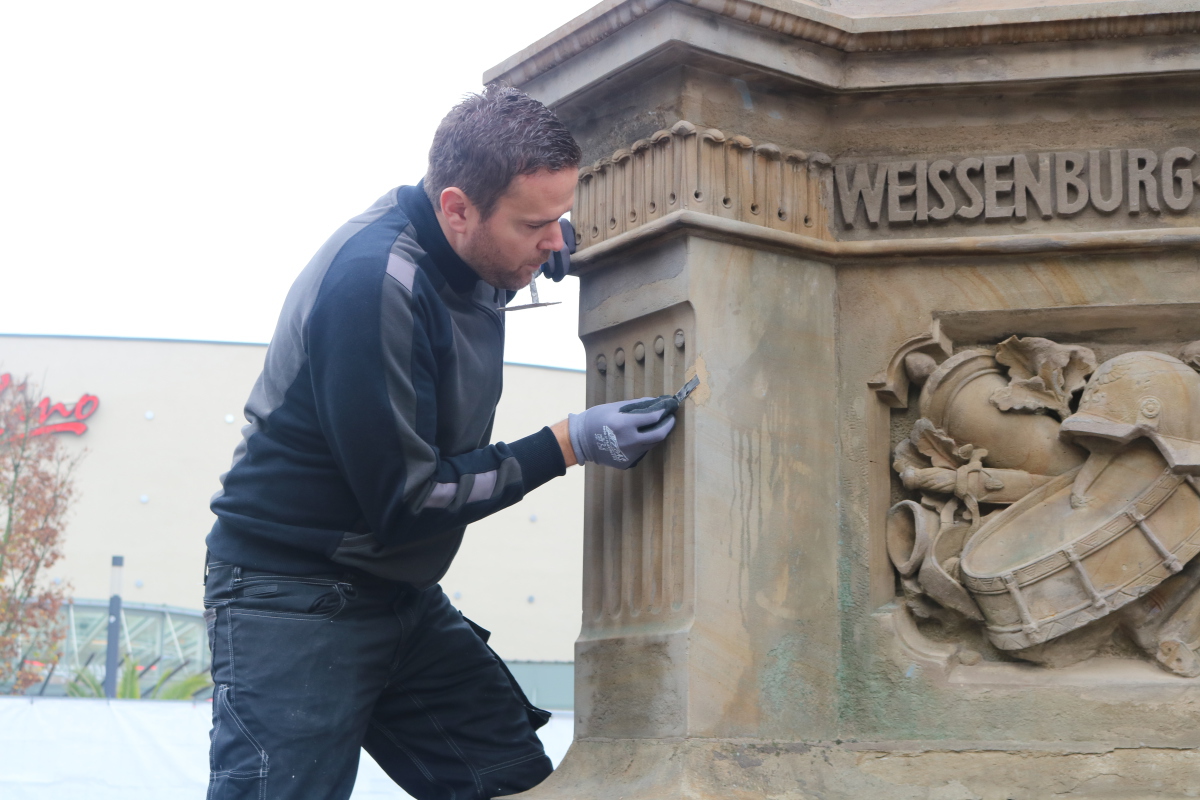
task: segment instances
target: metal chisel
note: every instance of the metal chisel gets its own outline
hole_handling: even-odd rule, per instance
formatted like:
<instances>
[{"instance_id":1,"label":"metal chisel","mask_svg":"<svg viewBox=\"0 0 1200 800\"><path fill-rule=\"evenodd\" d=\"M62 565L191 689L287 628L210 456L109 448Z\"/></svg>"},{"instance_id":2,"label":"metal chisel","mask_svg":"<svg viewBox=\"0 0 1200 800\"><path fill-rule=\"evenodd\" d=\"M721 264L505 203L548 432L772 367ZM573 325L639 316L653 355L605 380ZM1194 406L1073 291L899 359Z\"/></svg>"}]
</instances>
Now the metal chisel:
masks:
<instances>
[{"instance_id":1,"label":"metal chisel","mask_svg":"<svg viewBox=\"0 0 1200 800\"><path fill-rule=\"evenodd\" d=\"M654 398L628 404L620 408L620 412L627 413L636 413L651 412L666 409L669 413L673 413L681 406L683 402L699 384L699 376L693 376L675 395L664 395Z\"/></svg>"},{"instance_id":2,"label":"metal chisel","mask_svg":"<svg viewBox=\"0 0 1200 800\"><path fill-rule=\"evenodd\" d=\"M536 286L536 277L530 280L529 288L531 293L532 303L522 305L502 307L496 310L503 312L556 305L561 303L561 301L547 302L540 302Z\"/></svg>"},{"instance_id":3,"label":"metal chisel","mask_svg":"<svg viewBox=\"0 0 1200 800\"><path fill-rule=\"evenodd\" d=\"M674 396L675 400L681 405L686 398L697 388L700 382L697 374L691 378Z\"/></svg>"}]
</instances>

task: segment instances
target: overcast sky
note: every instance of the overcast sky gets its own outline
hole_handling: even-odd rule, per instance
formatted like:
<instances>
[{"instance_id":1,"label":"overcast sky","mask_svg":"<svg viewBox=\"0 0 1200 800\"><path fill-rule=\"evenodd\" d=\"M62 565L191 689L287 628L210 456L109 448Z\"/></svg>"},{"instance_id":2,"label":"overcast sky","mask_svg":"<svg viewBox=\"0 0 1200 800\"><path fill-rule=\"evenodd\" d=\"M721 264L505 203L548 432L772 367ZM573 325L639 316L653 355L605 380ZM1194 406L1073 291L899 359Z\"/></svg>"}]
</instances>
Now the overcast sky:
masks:
<instances>
[{"instance_id":1,"label":"overcast sky","mask_svg":"<svg viewBox=\"0 0 1200 800\"><path fill-rule=\"evenodd\" d=\"M428 145L438 121L463 93L480 89L482 72L594 5L597 0L542 0L434 2L223 0L197 2L6 2L0 12L0 292L0 332L152 337L266 342L292 279L330 232L396 184L415 183L424 172ZM558 285L538 281L543 300L562 299L563 305L513 313L506 356L510 361L582 368L576 323L576 282L570 279Z\"/></svg>"}]
</instances>

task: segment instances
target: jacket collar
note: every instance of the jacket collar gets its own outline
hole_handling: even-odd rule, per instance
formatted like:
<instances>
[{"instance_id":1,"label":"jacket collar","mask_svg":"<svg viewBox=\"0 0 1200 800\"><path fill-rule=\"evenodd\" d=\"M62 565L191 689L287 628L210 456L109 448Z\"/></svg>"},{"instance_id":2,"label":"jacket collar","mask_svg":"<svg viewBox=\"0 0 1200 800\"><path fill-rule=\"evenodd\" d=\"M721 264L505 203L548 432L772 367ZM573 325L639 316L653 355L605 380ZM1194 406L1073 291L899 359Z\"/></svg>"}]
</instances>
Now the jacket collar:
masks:
<instances>
[{"instance_id":1,"label":"jacket collar","mask_svg":"<svg viewBox=\"0 0 1200 800\"><path fill-rule=\"evenodd\" d=\"M402 186L398 192L398 203L405 212L416 231L418 242L430 257L431 261L454 291L464 294L473 291L480 278L458 255L447 241L424 189L423 180L415 186Z\"/></svg>"}]
</instances>

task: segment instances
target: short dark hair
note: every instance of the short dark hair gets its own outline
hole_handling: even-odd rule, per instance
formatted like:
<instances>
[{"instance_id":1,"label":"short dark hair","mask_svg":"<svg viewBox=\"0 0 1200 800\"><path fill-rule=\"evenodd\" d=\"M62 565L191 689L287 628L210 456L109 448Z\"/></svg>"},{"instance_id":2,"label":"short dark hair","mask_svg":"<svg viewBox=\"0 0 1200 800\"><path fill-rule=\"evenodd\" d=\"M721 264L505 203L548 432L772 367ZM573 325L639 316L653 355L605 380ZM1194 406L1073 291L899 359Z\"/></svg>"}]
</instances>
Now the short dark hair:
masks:
<instances>
[{"instance_id":1,"label":"short dark hair","mask_svg":"<svg viewBox=\"0 0 1200 800\"><path fill-rule=\"evenodd\" d=\"M514 178L546 169L553 172L578 166L582 157L581 150L569 131L545 105L514 88L500 85L488 85L482 93L469 95L449 112L439 125L430 150L428 170L424 179L424 190L437 209L442 191L451 186L461 189L479 209L484 219L490 215Z\"/></svg>"}]
</instances>

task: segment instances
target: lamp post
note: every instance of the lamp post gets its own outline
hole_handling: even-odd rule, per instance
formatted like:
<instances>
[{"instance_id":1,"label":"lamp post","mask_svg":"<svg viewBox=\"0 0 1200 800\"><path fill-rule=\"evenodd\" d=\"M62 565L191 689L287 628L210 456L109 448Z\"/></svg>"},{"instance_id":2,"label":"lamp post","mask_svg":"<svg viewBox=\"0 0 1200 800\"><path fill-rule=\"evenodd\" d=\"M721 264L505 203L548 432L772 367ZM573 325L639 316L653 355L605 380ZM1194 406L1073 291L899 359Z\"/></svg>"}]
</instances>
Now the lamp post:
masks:
<instances>
[{"instance_id":1,"label":"lamp post","mask_svg":"<svg viewBox=\"0 0 1200 800\"><path fill-rule=\"evenodd\" d=\"M112 559L108 624L107 631L106 668L104 683L105 697L115 698L117 689L117 675L119 659L119 646L121 611L121 589L124 558L115 554Z\"/></svg>"}]
</instances>

